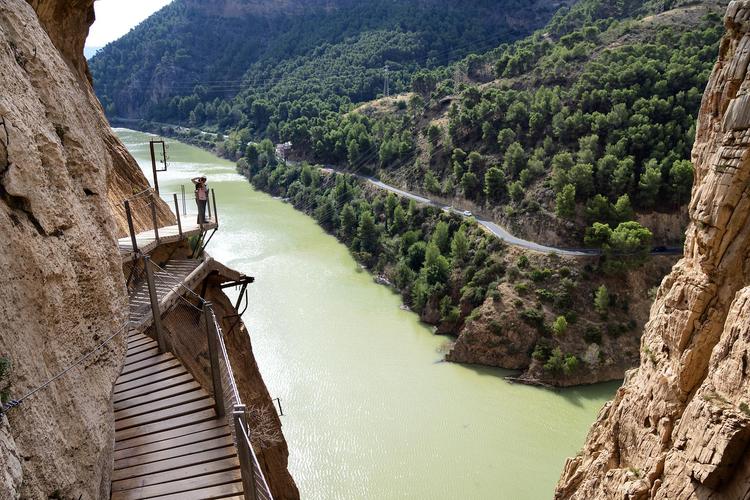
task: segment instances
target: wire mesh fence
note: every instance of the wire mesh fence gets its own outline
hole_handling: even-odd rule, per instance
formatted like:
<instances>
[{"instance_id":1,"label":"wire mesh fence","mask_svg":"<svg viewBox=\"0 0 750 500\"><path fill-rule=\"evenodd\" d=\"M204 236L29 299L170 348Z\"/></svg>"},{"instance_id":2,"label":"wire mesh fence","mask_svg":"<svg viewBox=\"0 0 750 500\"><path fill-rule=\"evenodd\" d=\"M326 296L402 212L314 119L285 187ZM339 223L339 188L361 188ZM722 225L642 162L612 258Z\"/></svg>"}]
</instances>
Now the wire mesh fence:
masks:
<instances>
[{"instance_id":1,"label":"wire mesh fence","mask_svg":"<svg viewBox=\"0 0 750 500\"><path fill-rule=\"evenodd\" d=\"M139 281L153 279L153 289L159 304L165 303L165 307L158 312L165 346L178 358L196 367L194 375L203 386L210 389L216 403L217 413L222 416L231 431L240 461L244 485L254 490L254 495L246 494L246 498L255 498L263 500L272 500L272 495L253 448L252 432L248 424L247 408L243 405L221 327L211 305L185 283L186 278L199 264L194 261L170 262L161 267L145 257L132 264L129 270L133 277L133 289L138 300L131 308L131 314L151 314L150 301L146 304L143 289L148 296L148 283L136 285ZM158 333L152 323L146 333L156 339Z\"/></svg>"}]
</instances>

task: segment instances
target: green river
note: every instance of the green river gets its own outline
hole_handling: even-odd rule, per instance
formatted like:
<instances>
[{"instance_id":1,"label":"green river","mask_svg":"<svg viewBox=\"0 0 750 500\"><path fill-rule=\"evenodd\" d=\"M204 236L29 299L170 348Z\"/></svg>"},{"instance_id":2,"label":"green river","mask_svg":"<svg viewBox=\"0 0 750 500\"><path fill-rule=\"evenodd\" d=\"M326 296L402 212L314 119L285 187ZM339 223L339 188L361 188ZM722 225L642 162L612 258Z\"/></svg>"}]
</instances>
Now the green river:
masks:
<instances>
[{"instance_id":1,"label":"green river","mask_svg":"<svg viewBox=\"0 0 750 500\"><path fill-rule=\"evenodd\" d=\"M511 384L503 380L508 371L440 362L446 338L436 336L411 313L400 309L400 297L359 269L345 247L317 226L313 220L284 203L256 190L234 170L234 164L196 148L169 140L169 170L158 174L162 196L185 183L190 198L189 178L205 173L216 192L221 227L207 249L216 259L257 279L250 292L250 307L243 317L250 331L258 364L272 397L281 397L283 430L290 450L289 467L304 499L550 499L567 456L575 455L600 407L613 395L619 383L556 391ZM147 134L120 129L117 133L151 178Z\"/></svg>"}]
</instances>

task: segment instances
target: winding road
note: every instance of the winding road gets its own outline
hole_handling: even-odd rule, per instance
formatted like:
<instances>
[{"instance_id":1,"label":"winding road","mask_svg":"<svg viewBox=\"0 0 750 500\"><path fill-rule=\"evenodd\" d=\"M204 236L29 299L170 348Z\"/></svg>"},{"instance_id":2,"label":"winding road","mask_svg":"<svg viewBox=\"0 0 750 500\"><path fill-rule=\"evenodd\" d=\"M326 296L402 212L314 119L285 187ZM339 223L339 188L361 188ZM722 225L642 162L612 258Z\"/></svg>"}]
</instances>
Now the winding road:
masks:
<instances>
[{"instance_id":1,"label":"winding road","mask_svg":"<svg viewBox=\"0 0 750 500\"><path fill-rule=\"evenodd\" d=\"M474 217L479 224L502 241L510 245L542 253L574 257L595 257L601 255L602 251L598 249L580 248L563 248L544 245L517 237L495 222L485 219L452 207L447 207L436 201L398 188L385 183L373 177L345 171L326 165L324 170L337 173L351 175L363 180L379 188L426 205L430 205L456 214L465 218ZM683 247L657 247L652 250L651 255L680 255L683 251Z\"/></svg>"},{"instance_id":2,"label":"winding road","mask_svg":"<svg viewBox=\"0 0 750 500\"><path fill-rule=\"evenodd\" d=\"M433 200L400 189L389 185L375 178L356 174L351 174L360 178L381 189L386 190L415 201L419 203L426 204L450 211L465 218L474 217L478 223L502 241L508 244L542 253L553 254L564 256L574 256L579 257L600 255L601 251L593 249L567 249L542 245L531 241L516 237L503 227L494 222L460 210L453 207L447 207Z\"/></svg>"}]
</instances>

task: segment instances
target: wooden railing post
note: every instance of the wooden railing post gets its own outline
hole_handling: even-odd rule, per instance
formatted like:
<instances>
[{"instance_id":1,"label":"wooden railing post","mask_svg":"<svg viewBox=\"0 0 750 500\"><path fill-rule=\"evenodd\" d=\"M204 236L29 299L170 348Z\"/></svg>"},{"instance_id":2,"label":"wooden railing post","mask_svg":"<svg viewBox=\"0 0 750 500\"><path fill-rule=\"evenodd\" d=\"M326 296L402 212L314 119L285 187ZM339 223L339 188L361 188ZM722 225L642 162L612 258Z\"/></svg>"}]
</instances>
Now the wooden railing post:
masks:
<instances>
[{"instance_id":1,"label":"wooden railing post","mask_svg":"<svg viewBox=\"0 0 750 500\"><path fill-rule=\"evenodd\" d=\"M155 327L159 351L161 353L166 352L166 345L161 320L161 316L159 304L159 299L156 290L153 272L151 265L151 261L149 256L145 255L143 257L143 261L149 293L154 326Z\"/></svg>"},{"instance_id":2,"label":"wooden railing post","mask_svg":"<svg viewBox=\"0 0 750 500\"><path fill-rule=\"evenodd\" d=\"M131 239L132 249L133 253L138 253L138 249L137 240L132 217L132 214L129 201L125 199L124 204L126 212L127 221Z\"/></svg>"},{"instance_id":3,"label":"wooden railing post","mask_svg":"<svg viewBox=\"0 0 750 500\"><path fill-rule=\"evenodd\" d=\"M155 238L158 245L160 242L158 228L156 208L155 198L152 192L151 197L151 212Z\"/></svg>"},{"instance_id":4,"label":"wooden railing post","mask_svg":"<svg viewBox=\"0 0 750 500\"><path fill-rule=\"evenodd\" d=\"M207 195L210 193L206 193L206 203L208 211L208 220L211 220L213 223L212 214L211 200L210 197Z\"/></svg>"},{"instance_id":5,"label":"wooden railing post","mask_svg":"<svg viewBox=\"0 0 750 500\"><path fill-rule=\"evenodd\" d=\"M248 431L246 420L246 409L245 405L235 405L233 409L233 418L235 426L235 433L239 458L244 497L249 500L257 500L254 462L251 457Z\"/></svg>"},{"instance_id":6,"label":"wooden railing post","mask_svg":"<svg viewBox=\"0 0 750 500\"><path fill-rule=\"evenodd\" d=\"M214 189L211 189L211 195L213 204L214 214L215 219L213 223L218 224L218 210L216 204L215 196L215 192Z\"/></svg>"},{"instance_id":7,"label":"wooden railing post","mask_svg":"<svg viewBox=\"0 0 750 500\"><path fill-rule=\"evenodd\" d=\"M152 165L153 178L154 182L154 187L156 192L159 193L159 188L156 161L155 151L154 147L155 141L151 140L149 143L150 149L150 153Z\"/></svg>"},{"instance_id":8,"label":"wooden railing post","mask_svg":"<svg viewBox=\"0 0 750 500\"><path fill-rule=\"evenodd\" d=\"M183 236L183 235L181 223L181 219L179 207L177 194L175 192L173 195L174 199L175 211L177 219L178 230L180 238L181 240Z\"/></svg>"},{"instance_id":9,"label":"wooden railing post","mask_svg":"<svg viewBox=\"0 0 750 500\"><path fill-rule=\"evenodd\" d=\"M217 416L223 417L226 413L226 409L224 405L224 397L218 355L218 341L217 343L218 331L214 319L211 302L206 302L204 305L204 312L210 365Z\"/></svg>"}]
</instances>

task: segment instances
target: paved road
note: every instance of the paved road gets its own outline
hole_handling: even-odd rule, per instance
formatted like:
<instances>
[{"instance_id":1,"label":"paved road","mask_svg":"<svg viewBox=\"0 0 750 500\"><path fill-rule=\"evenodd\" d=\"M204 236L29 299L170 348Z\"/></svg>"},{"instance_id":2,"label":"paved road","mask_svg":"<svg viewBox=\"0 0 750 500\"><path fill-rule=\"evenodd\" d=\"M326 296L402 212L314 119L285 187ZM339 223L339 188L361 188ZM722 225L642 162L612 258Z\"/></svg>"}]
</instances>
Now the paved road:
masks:
<instances>
[{"instance_id":1,"label":"paved road","mask_svg":"<svg viewBox=\"0 0 750 500\"><path fill-rule=\"evenodd\" d=\"M542 245L531 241L516 237L503 227L494 222L468 214L453 207L445 207L441 204L433 200L396 188L374 178L366 176L353 174L380 188L407 198L412 199L419 203L431 205L445 210L449 210L457 215L465 217L474 217L480 225L484 227L501 240L511 245L543 253L565 256L576 256L580 257L589 256L596 256L601 254L601 250L591 249L567 249Z\"/></svg>"},{"instance_id":2,"label":"paved road","mask_svg":"<svg viewBox=\"0 0 750 500\"><path fill-rule=\"evenodd\" d=\"M520 238L515 236L506 229L495 222L478 217L452 207L446 207L438 202L387 184L373 177L345 171L330 165L325 165L327 170L350 175L360 178L381 189L389 191L422 204L434 206L444 210L448 210L462 217L474 217L478 223L489 231L502 241L510 245L542 253L564 256L583 257L597 256L602 254L602 250L583 248L564 248L548 246ZM680 255L684 250L680 247L658 247L651 251L652 255Z\"/></svg>"}]
</instances>

